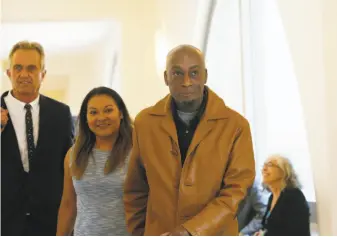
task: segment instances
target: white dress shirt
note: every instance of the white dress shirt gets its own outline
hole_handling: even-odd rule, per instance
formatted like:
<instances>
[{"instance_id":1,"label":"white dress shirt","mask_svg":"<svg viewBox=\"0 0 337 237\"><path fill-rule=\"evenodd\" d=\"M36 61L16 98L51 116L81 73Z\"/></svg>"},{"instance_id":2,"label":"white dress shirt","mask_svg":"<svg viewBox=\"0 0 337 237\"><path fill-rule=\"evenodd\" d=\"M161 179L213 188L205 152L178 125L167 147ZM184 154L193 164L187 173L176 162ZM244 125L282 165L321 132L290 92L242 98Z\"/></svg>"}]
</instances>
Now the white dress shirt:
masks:
<instances>
[{"instance_id":1,"label":"white dress shirt","mask_svg":"<svg viewBox=\"0 0 337 237\"><path fill-rule=\"evenodd\" d=\"M26 126L25 119L26 111L24 107L26 104L13 97L10 91L4 99L7 106L8 112L12 122L16 135L18 143L24 170L29 173L29 168L28 151L26 137ZM40 96L39 96L29 104L32 106L31 114L32 113L33 126L34 142L36 147L38 138L39 124L39 111L40 113L39 100Z\"/></svg>"}]
</instances>

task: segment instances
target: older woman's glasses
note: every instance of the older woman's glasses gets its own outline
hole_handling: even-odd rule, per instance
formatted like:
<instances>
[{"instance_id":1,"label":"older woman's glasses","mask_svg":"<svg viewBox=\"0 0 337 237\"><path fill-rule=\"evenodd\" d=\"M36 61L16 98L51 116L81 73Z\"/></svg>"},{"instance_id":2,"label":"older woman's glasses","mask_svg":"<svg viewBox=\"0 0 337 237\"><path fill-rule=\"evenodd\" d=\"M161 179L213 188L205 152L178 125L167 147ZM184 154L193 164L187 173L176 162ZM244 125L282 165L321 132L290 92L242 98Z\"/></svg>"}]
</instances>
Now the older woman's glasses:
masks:
<instances>
[{"instance_id":1,"label":"older woman's glasses","mask_svg":"<svg viewBox=\"0 0 337 237\"><path fill-rule=\"evenodd\" d=\"M266 162L268 163L264 163L264 167L269 167L274 168L272 167L278 168L279 166L271 162Z\"/></svg>"}]
</instances>

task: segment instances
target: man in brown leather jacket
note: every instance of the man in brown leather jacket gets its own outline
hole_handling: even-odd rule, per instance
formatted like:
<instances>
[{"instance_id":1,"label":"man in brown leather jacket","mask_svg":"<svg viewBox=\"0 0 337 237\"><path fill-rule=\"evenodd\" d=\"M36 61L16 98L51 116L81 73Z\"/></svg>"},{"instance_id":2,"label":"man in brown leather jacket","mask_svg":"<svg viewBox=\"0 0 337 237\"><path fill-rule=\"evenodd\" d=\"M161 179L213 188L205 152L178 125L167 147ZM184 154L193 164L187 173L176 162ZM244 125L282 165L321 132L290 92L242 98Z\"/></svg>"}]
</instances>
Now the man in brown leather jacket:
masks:
<instances>
[{"instance_id":1,"label":"man in brown leather jacket","mask_svg":"<svg viewBox=\"0 0 337 237\"><path fill-rule=\"evenodd\" d=\"M200 50L190 45L182 45L175 48L168 54L166 68L164 75L166 85L169 87L170 93L156 104L140 112L136 117L133 138L133 148L129 164L129 170L125 181L124 201L128 231L134 235L238 235L238 226L236 216L238 205L245 196L248 187L252 186L255 176L255 166L251 135L249 124L245 118L225 105L224 101L209 88L205 86L207 79L204 56Z\"/></svg>"}]
</instances>

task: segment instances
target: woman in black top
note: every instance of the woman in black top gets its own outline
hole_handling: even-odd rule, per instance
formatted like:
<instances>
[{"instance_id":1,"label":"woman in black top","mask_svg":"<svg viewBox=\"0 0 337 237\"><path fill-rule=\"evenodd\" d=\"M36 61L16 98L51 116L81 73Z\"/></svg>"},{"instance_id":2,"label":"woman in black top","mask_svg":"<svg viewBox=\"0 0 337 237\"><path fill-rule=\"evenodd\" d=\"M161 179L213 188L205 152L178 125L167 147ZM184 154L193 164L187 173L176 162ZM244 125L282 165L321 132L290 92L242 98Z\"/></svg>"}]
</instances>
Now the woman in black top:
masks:
<instances>
[{"instance_id":1,"label":"woman in black top","mask_svg":"<svg viewBox=\"0 0 337 237\"><path fill-rule=\"evenodd\" d=\"M289 160L280 156L271 156L264 165L262 172L263 178L263 183L270 192L272 193L269 200L266 212L262 221L263 229L255 235L282 236L310 236L310 216L309 207L305 197L300 189L300 185L296 174Z\"/></svg>"}]
</instances>

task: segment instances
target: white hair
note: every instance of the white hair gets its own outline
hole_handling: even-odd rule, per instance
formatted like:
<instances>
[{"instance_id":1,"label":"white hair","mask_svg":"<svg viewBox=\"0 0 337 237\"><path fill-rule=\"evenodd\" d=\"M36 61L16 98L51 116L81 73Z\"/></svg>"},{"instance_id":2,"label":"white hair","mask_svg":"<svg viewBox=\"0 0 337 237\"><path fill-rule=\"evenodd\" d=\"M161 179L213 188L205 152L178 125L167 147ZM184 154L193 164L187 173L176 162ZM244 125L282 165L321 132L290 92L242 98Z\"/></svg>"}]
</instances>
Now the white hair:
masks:
<instances>
[{"instance_id":1,"label":"white hair","mask_svg":"<svg viewBox=\"0 0 337 237\"><path fill-rule=\"evenodd\" d=\"M278 167L283 171L284 175L284 181L283 179L286 188L299 188L299 190L302 186L299 181L298 176L294 169L292 164L289 159L283 156L278 154L274 154L274 155L269 156L268 160L275 160L277 164Z\"/></svg>"}]
</instances>

